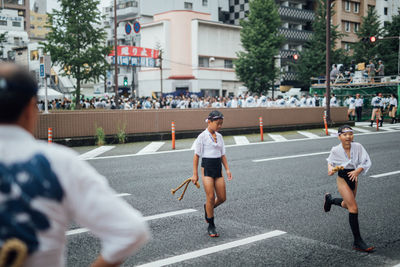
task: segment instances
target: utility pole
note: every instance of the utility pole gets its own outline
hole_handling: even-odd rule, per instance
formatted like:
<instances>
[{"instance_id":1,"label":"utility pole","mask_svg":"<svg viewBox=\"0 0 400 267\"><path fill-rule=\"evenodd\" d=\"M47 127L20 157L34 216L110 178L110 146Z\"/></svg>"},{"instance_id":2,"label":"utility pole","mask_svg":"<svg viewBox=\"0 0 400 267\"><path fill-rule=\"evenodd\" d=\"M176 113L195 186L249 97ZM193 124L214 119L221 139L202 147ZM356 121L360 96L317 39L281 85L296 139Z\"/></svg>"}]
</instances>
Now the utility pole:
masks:
<instances>
[{"instance_id":1,"label":"utility pole","mask_svg":"<svg viewBox=\"0 0 400 267\"><path fill-rule=\"evenodd\" d=\"M330 38L331 18L331 0L326 0L326 108L325 112L327 122L331 124L330 107L330 57L331 43Z\"/></svg>"},{"instance_id":2,"label":"utility pole","mask_svg":"<svg viewBox=\"0 0 400 267\"><path fill-rule=\"evenodd\" d=\"M117 31L118 24L117 21L117 2L118 1L114 0L114 56L115 60L114 65L115 77L114 75L115 91L115 100L116 108L119 109L119 94L118 89L119 91L118 80L118 50Z\"/></svg>"},{"instance_id":3,"label":"utility pole","mask_svg":"<svg viewBox=\"0 0 400 267\"><path fill-rule=\"evenodd\" d=\"M162 99L163 89L163 81L162 66L162 59L163 61L162 54L162 50L160 49L159 57L160 63L160 88L161 96L160 96Z\"/></svg>"}]
</instances>

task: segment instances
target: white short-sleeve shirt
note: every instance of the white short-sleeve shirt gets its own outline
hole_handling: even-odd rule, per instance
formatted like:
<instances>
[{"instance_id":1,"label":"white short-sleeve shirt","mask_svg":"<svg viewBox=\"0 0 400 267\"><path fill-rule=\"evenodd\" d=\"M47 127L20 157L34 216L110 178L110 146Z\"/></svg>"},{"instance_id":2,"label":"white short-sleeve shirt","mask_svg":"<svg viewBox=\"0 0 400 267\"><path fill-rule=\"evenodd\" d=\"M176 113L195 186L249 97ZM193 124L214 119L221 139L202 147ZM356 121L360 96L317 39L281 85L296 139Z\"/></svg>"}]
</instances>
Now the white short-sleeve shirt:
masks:
<instances>
[{"instance_id":1,"label":"white short-sleeve shirt","mask_svg":"<svg viewBox=\"0 0 400 267\"><path fill-rule=\"evenodd\" d=\"M216 131L217 142L214 141L214 139L208 129L205 129L197 138L195 142L195 149L194 153L199 156L203 158L219 158L225 155L225 148L223 138L221 134L217 132Z\"/></svg>"}]
</instances>

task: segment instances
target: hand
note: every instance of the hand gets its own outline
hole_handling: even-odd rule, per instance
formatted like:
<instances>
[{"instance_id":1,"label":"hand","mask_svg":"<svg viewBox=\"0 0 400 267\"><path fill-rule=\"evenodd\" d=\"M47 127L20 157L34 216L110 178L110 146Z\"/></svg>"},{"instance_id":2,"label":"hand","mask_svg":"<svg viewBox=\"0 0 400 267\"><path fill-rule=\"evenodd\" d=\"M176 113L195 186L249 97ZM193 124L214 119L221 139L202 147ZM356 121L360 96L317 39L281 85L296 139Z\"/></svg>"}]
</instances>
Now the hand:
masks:
<instances>
[{"instance_id":1,"label":"hand","mask_svg":"<svg viewBox=\"0 0 400 267\"><path fill-rule=\"evenodd\" d=\"M193 174L193 176L191 178L192 183L195 184L197 183L199 179L198 174Z\"/></svg>"},{"instance_id":2,"label":"hand","mask_svg":"<svg viewBox=\"0 0 400 267\"><path fill-rule=\"evenodd\" d=\"M232 175L230 171L231 170L226 170L228 180L231 181L232 179Z\"/></svg>"},{"instance_id":3,"label":"hand","mask_svg":"<svg viewBox=\"0 0 400 267\"><path fill-rule=\"evenodd\" d=\"M357 182L358 180L358 176L360 173L360 171L359 170L355 170L350 172L349 171L348 176L351 181Z\"/></svg>"}]
</instances>

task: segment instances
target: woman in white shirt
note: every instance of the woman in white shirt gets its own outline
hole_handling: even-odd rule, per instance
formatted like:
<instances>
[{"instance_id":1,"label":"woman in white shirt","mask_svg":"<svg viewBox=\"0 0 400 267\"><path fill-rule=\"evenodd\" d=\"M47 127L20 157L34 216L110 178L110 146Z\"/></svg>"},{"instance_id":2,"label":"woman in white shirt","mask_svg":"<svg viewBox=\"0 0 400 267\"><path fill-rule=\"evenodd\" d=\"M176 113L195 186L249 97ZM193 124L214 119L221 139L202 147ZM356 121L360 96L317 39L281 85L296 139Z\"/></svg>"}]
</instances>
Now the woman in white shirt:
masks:
<instances>
[{"instance_id":1,"label":"woman in white shirt","mask_svg":"<svg viewBox=\"0 0 400 267\"><path fill-rule=\"evenodd\" d=\"M353 141L354 136L352 128L348 125L344 125L338 128L339 139L342 143L333 147L327 160L328 162L328 175L331 176L336 172L338 172L337 182L338 190L342 197L343 198L332 198L331 194L327 193L325 194L324 211L329 212L332 204L345 208L349 211L349 222L354 238L353 249L366 252L372 251L375 248L366 244L361 237L359 228L358 217L358 206L355 199L357 190L358 176L367 172L371 166L371 162L368 154L362 145Z\"/></svg>"},{"instance_id":2,"label":"woman in white shirt","mask_svg":"<svg viewBox=\"0 0 400 267\"><path fill-rule=\"evenodd\" d=\"M222 136L218 132L222 127L224 115L220 112L215 110L210 113L206 121L208 123L208 127L198 136L195 142L195 152L193 162L193 172L192 181L195 185L199 178L198 173L198 168L199 158L202 158L201 166L203 186L206 194L206 204L204 204L205 214L205 218L208 224L208 233L210 237L219 237L214 222L214 208L223 203L226 199L226 195L225 182L222 173L222 165L224 165L228 179L229 180L233 179L229 168L225 154L224 142Z\"/></svg>"}]
</instances>

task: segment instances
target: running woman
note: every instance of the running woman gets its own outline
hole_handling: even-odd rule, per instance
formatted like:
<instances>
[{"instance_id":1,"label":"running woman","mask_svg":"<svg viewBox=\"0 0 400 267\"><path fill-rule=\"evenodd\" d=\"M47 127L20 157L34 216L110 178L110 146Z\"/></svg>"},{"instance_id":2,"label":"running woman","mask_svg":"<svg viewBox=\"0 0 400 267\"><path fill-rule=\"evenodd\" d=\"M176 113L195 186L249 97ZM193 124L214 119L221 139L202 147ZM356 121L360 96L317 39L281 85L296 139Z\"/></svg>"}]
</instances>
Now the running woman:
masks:
<instances>
[{"instance_id":1,"label":"running woman","mask_svg":"<svg viewBox=\"0 0 400 267\"><path fill-rule=\"evenodd\" d=\"M397 103L398 101L396 95L392 93L389 102L389 115L392 119L391 124L397 123L396 122L396 115L398 103Z\"/></svg>"},{"instance_id":2,"label":"running woman","mask_svg":"<svg viewBox=\"0 0 400 267\"><path fill-rule=\"evenodd\" d=\"M376 96L372 98L371 103L372 109L371 119L370 123L371 122L370 126L372 127L375 119L376 117L379 121L381 127L383 123L383 120L381 116L382 115L381 111L382 101L382 94L380 93L376 93Z\"/></svg>"},{"instance_id":3,"label":"running woman","mask_svg":"<svg viewBox=\"0 0 400 267\"><path fill-rule=\"evenodd\" d=\"M342 144L333 147L327 160L328 162L328 175L331 176L337 171L338 171L337 184L339 193L343 198L332 198L331 194L327 193L325 194L324 211L329 212L332 204L345 208L349 211L349 222L354 238L353 249L366 252L372 251L375 248L366 244L361 237L359 228L358 217L358 206L356 200L356 196L358 180L358 176L367 172L371 166L371 162L368 153L360 143L353 142L354 137L352 128L348 125L344 125L338 128L338 137ZM339 167L343 167L341 170L337 170Z\"/></svg>"},{"instance_id":4,"label":"running woman","mask_svg":"<svg viewBox=\"0 0 400 267\"><path fill-rule=\"evenodd\" d=\"M210 237L219 237L214 222L214 208L222 204L226 199L226 194L225 181L222 174L222 166L223 164L229 181L233 178L229 168L225 154L224 142L221 134L217 132L222 128L224 118L222 113L216 110L210 113L206 121L208 123L208 127L198 136L195 142L195 152L193 160L193 172L192 181L195 185L199 178L198 173L198 168L199 158L202 157L201 166L201 170L203 186L206 194L206 204L204 204L205 214L205 218L208 224L208 233Z\"/></svg>"}]
</instances>

